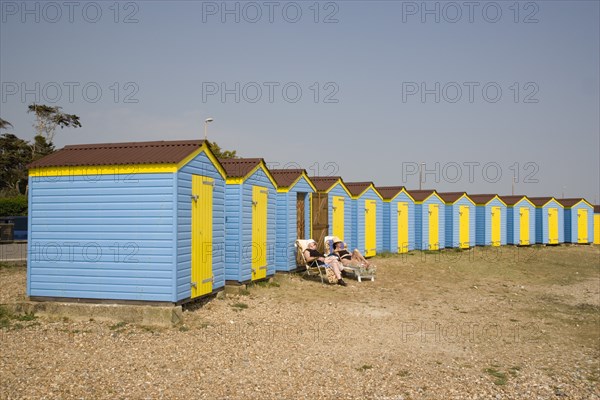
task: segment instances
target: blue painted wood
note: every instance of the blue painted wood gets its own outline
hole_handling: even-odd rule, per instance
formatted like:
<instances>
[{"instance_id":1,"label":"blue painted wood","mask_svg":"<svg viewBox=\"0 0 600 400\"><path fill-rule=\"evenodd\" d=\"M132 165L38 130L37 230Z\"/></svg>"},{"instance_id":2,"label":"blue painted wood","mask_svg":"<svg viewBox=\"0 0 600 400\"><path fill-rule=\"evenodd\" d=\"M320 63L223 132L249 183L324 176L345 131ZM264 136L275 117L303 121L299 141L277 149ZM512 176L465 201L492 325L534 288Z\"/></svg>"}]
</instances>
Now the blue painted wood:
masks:
<instances>
[{"instance_id":1,"label":"blue painted wood","mask_svg":"<svg viewBox=\"0 0 600 400\"><path fill-rule=\"evenodd\" d=\"M177 241L176 246L177 256L176 285L177 301L189 298L191 294L191 205L192 175L211 177L214 181L213 191L212 242L212 258L213 290L217 290L223 287L225 283L224 249L225 245L225 181L205 153L201 153L183 167L177 174Z\"/></svg>"},{"instance_id":2,"label":"blue painted wood","mask_svg":"<svg viewBox=\"0 0 600 400\"><path fill-rule=\"evenodd\" d=\"M297 197L299 193L305 195L305 239L310 237L310 200L308 194L313 192L312 188L303 176L288 192L282 193L277 193L276 198L277 205L276 226L275 267L276 271L284 271L288 272L296 269L296 251L294 244L297 239Z\"/></svg>"},{"instance_id":3,"label":"blue painted wood","mask_svg":"<svg viewBox=\"0 0 600 400\"><path fill-rule=\"evenodd\" d=\"M495 198L485 205L476 205L476 245L483 246L488 246L492 244L491 233L491 218L492 207L500 207L501 214L500 231L500 239L501 245L506 245L507 241L507 208L505 204L497 198Z\"/></svg>"},{"instance_id":4,"label":"blue painted wood","mask_svg":"<svg viewBox=\"0 0 600 400\"><path fill-rule=\"evenodd\" d=\"M474 204L464 197L451 204L445 204L445 247L450 248L460 248L460 207L465 206L469 207L469 246L471 247L476 245L476 208Z\"/></svg>"},{"instance_id":5,"label":"blue painted wood","mask_svg":"<svg viewBox=\"0 0 600 400\"><path fill-rule=\"evenodd\" d=\"M328 206L329 230L328 234L332 236L333 222L333 196L340 196L344 198L344 241L346 242L351 246L356 247L356 245L352 243L348 243L348 238L352 241L353 229L353 220L351 199L339 182L331 188L331 189L328 193ZM314 239L318 241L318 238Z\"/></svg>"},{"instance_id":6,"label":"blue painted wood","mask_svg":"<svg viewBox=\"0 0 600 400\"><path fill-rule=\"evenodd\" d=\"M402 192L388 203L390 211L388 222L384 221L384 226L388 225L390 232L389 243L390 247L389 251L393 253L399 252L398 245L398 216L397 211L399 202L403 202L408 204L408 250L414 250L416 247L415 238L416 240L415 226L416 228L415 219L415 214L416 210L414 202L405 192Z\"/></svg>"},{"instance_id":7,"label":"blue painted wood","mask_svg":"<svg viewBox=\"0 0 600 400\"><path fill-rule=\"evenodd\" d=\"M559 236L558 243L564 243L564 210L563 206L553 199L545 205L540 207L536 207L536 213L535 224L536 228L535 233L536 243L541 244L549 244L548 227L548 208L557 208L558 212L558 230Z\"/></svg>"},{"instance_id":8,"label":"blue painted wood","mask_svg":"<svg viewBox=\"0 0 600 400\"><path fill-rule=\"evenodd\" d=\"M174 174L137 174L128 177L111 175L99 175L92 177L58 177L30 178L28 279L27 292L28 296L129 300L165 301L172 302L178 300L172 288L177 255L174 251L176 229L174 188L176 184Z\"/></svg>"},{"instance_id":9,"label":"blue painted wood","mask_svg":"<svg viewBox=\"0 0 600 400\"><path fill-rule=\"evenodd\" d=\"M429 243L429 221L428 206L431 204L439 204L439 218L438 225L439 229L438 233L439 241L439 248L441 249L445 247L445 217L446 212L443 202L436 196L430 196L425 202L415 204L415 239L416 249L423 250L429 250L428 241Z\"/></svg>"},{"instance_id":10,"label":"blue painted wood","mask_svg":"<svg viewBox=\"0 0 600 400\"><path fill-rule=\"evenodd\" d=\"M353 208L352 227L353 235L352 246L357 248L364 254L366 251L366 241L365 232L366 218L365 209L367 200L376 200L376 253L383 252L384 219L383 201L372 188L368 188L359 198L351 200Z\"/></svg>"},{"instance_id":11,"label":"blue painted wood","mask_svg":"<svg viewBox=\"0 0 600 400\"><path fill-rule=\"evenodd\" d=\"M225 280L230 281L246 282L251 280L252 275L252 191L254 186L264 187L268 190L267 221L267 276L273 275L275 271L275 250L277 245L276 236L277 200L276 189L263 170L259 169L249 177L241 184L225 184Z\"/></svg>"},{"instance_id":12,"label":"blue painted wood","mask_svg":"<svg viewBox=\"0 0 600 400\"><path fill-rule=\"evenodd\" d=\"M388 200L383 203L383 213L384 217L383 222L383 252L391 252L390 237L391 239L391 219L392 219L390 203Z\"/></svg>"},{"instance_id":13,"label":"blue painted wood","mask_svg":"<svg viewBox=\"0 0 600 400\"><path fill-rule=\"evenodd\" d=\"M521 235L520 228L520 209L524 207L529 208L529 236L530 244L534 244L536 241L536 210L534 206L524 199L507 208L507 244L515 245L519 245Z\"/></svg>"},{"instance_id":14,"label":"blue painted wood","mask_svg":"<svg viewBox=\"0 0 600 400\"><path fill-rule=\"evenodd\" d=\"M593 243L593 233L594 223L593 218L594 212L593 208L584 202L581 202L572 207L564 209L564 239L565 243L578 243L578 235L579 229L578 225L579 223L577 215L579 209L587 209L587 228L588 226L587 243Z\"/></svg>"},{"instance_id":15,"label":"blue painted wood","mask_svg":"<svg viewBox=\"0 0 600 400\"><path fill-rule=\"evenodd\" d=\"M352 249L356 248L360 250L363 255L364 253L364 239L362 244L359 238L360 237L361 239L364 234L359 236L359 229L361 229L359 222L358 212L360 200L356 199L349 198L348 203L351 207L351 216L350 225L351 223L350 237L346 241L349 246ZM362 224L362 232L364 232L364 218ZM361 208L364 209L364 204Z\"/></svg>"}]
</instances>

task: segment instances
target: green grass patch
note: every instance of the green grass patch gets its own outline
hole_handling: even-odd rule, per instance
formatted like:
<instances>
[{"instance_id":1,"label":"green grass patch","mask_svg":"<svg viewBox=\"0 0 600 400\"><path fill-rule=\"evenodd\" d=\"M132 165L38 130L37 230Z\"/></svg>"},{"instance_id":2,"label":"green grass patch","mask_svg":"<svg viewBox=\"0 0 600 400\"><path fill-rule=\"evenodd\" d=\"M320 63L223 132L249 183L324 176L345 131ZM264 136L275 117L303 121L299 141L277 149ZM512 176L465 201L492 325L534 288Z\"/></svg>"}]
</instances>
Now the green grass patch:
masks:
<instances>
[{"instance_id":1,"label":"green grass patch","mask_svg":"<svg viewBox=\"0 0 600 400\"><path fill-rule=\"evenodd\" d=\"M0 328L4 328L21 329L27 326L32 326L35 324L29 324L25 325L18 323L14 323L14 321L24 322L28 322L33 321L38 318L32 313L27 313L23 315L16 315L10 312L7 308L0 306Z\"/></svg>"},{"instance_id":2,"label":"green grass patch","mask_svg":"<svg viewBox=\"0 0 600 400\"><path fill-rule=\"evenodd\" d=\"M23 315L17 315L13 317L15 320L22 321L32 321L38 318L33 314L33 312L31 313L27 313Z\"/></svg>"},{"instance_id":3,"label":"green grass patch","mask_svg":"<svg viewBox=\"0 0 600 400\"><path fill-rule=\"evenodd\" d=\"M12 263L0 262L0 270L5 269L9 269L26 268L26 263L24 262L16 262Z\"/></svg>"},{"instance_id":4,"label":"green grass patch","mask_svg":"<svg viewBox=\"0 0 600 400\"><path fill-rule=\"evenodd\" d=\"M109 327L110 330L121 330L128 324L125 322L119 322Z\"/></svg>"},{"instance_id":5,"label":"green grass patch","mask_svg":"<svg viewBox=\"0 0 600 400\"><path fill-rule=\"evenodd\" d=\"M519 366L512 366L514 367L509 368L508 372L512 377L516 377L521 369Z\"/></svg>"},{"instance_id":6,"label":"green grass patch","mask_svg":"<svg viewBox=\"0 0 600 400\"><path fill-rule=\"evenodd\" d=\"M507 374L498 370L494 368L487 368L483 370L485 371L484 372L491 376L495 378L494 383L496 385L505 385L508 379Z\"/></svg>"},{"instance_id":7,"label":"green grass patch","mask_svg":"<svg viewBox=\"0 0 600 400\"><path fill-rule=\"evenodd\" d=\"M249 306L245 303L240 302L236 302L231 305L231 307L238 311L241 310L249 308L247 307Z\"/></svg>"},{"instance_id":8,"label":"green grass patch","mask_svg":"<svg viewBox=\"0 0 600 400\"><path fill-rule=\"evenodd\" d=\"M277 282L273 280L269 281L270 280L262 280L264 281L260 281L252 283L250 286L266 288L272 288L274 287L279 288L280 286L281 285Z\"/></svg>"}]
</instances>

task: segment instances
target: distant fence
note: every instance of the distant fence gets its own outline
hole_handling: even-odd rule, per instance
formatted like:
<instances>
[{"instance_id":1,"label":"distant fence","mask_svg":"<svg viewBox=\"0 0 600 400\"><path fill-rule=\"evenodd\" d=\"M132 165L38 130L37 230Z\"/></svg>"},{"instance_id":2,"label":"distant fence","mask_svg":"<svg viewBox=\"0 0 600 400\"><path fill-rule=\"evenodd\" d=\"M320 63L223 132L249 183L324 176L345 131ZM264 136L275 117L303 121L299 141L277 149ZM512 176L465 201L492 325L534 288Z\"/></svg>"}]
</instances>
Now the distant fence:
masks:
<instances>
[{"instance_id":1,"label":"distant fence","mask_svg":"<svg viewBox=\"0 0 600 400\"><path fill-rule=\"evenodd\" d=\"M12 243L4 244L0 244L0 262L25 262L27 259L27 242L14 242Z\"/></svg>"}]
</instances>

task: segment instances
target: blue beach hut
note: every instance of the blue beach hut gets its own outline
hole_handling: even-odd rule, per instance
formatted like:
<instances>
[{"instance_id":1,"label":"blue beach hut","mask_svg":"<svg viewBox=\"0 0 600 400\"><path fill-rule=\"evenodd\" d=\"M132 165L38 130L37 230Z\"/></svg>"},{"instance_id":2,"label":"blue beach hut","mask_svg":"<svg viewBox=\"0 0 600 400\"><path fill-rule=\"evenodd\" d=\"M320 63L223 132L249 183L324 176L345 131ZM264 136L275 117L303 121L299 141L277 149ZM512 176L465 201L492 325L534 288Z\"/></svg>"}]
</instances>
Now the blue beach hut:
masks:
<instances>
[{"instance_id":1,"label":"blue beach hut","mask_svg":"<svg viewBox=\"0 0 600 400\"><path fill-rule=\"evenodd\" d=\"M276 194L277 186L263 159L258 158L219 159L226 173L225 200L225 275L226 283L234 285L246 283L267 278L275 273L274 253L276 244Z\"/></svg>"},{"instance_id":2,"label":"blue beach hut","mask_svg":"<svg viewBox=\"0 0 600 400\"><path fill-rule=\"evenodd\" d=\"M476 245L476 211L475 204L465 192L446 192L438 194L445 203L445 248L458 248L467 249Z\"/></svg>"},{"instance_id":3,"label":"blue beach hut","mask_svg":"<svg viewBox=\"0 0 600 400\"><path fill-rule=\"evenodd\" d=\"M225 172L205 142L198 140L69 145L29 165L29 231L27 277L27 295L34 300L65 300L84 299L181 303L217 291L224 286L224 267L222 255L224 244L224 200Z\"/></svg>"},{"instance_id":4,"label":"blue beach hut","mask_svg":"<svg viewBox=\"0 0 600 400\"><path fill-rule=\"evenodd\" d=\"M476 245L481 246L497 246L506 245L507 241L507 209L506 205L497 194L478 194L469 196L476 205Z\"/></svg>"},{"instance_id":5,"label":"blue beach hut","mask_svg":"<svg viewBox=\"0 0 600 400\"><path fill-rule=\"evenodd\" d=\"M294 271L297 267L297 263L294 244L297 239L307 239L311 236L310 223L311 195L316 189L308 177L306 171L302 169L269 169L277 185L276 233L275 266L276 271Z\"/></svg>"},{"instance_id":6,"label":"blue beach hut","mask_svg":"<svg viewBox=\"0 0 600 400\"><path fill-rule=\"evenodd\" d=\"M583 198L570 198L566 199L561 199L557 201L564 207L564 239L565 243L589 244L593 242L593 236L594 222L593 217L594 209L592 205Z\"/></svg>"},{"instance_id":7,"label":"blue beach hut","mask_svg":"<svg viewBox=\"0 0 600 400\"><path fill-rule=\"evenodd\" d=\"M372 182L344 182L352 197L352 231L354 236L351 240L352 246L357 248L362 251L365 257L371 257L383 251L383 199L380 193L376 189Z\"/></svg>"},{"instance_id":8,"label":"blue beach hut","mask_svg":"<svg viewBox=\"0 0 600 400\"><path fill-rule=\"evenodd\" d=\"M383 250L394 253L405 253L415 248L415 210L414 199L411 197L403 186L390 186L384 187L378 186L377 190L382 195L383 201Z\"/></svg>"},{"instance_id":9,"label":"blue beach hut","mask_svg":"<svg viewBox=\"0 0 600 400\"><path fill-rule=\"evenodd\" d=\"M535 219L536 227L536 232L535 239L537 244L557 244L564 243L564 207L553 197L529 197L529 199L536 207L536 215Z\"/></svg>"},{"instance_id":10,"label":"blue beach hut","mask_svg":"<svg viewBox=\"0 0 600 400\"><path fill-rule=\"evenodd\" d=\"M411 190L407 192L415 202L415 248L421 250L438 250L444 248L445 244L445 213L444 202L435 190Z\"/></svg>"},{"instance_id":11,"label":"blue beach hut","mask_svg":"<svg viewBox=\"0 0 600 400\"><path fill-rule=\"evenodd\" d=\"M336 236L344 241L349 241L352 237L352 216L351 195L340 176L336 177L309 177L317 191L312 196L311 216L312 234L312 238L318 243L319 249L324 250L324 245L323 241L326 236Z\"/></svg>"},{"instance_id":12,"label":"blue beach hut","mask_svg":"<svg viewBox=\"0 0 600 400\"><path fill-rule=\"evenodd\" d=\"M501 196L502 201L507 205L507 244L522 246L526 246L535 243L535 206L525 195L513 195L509 196Z\"/></svg>"}]
</instances>

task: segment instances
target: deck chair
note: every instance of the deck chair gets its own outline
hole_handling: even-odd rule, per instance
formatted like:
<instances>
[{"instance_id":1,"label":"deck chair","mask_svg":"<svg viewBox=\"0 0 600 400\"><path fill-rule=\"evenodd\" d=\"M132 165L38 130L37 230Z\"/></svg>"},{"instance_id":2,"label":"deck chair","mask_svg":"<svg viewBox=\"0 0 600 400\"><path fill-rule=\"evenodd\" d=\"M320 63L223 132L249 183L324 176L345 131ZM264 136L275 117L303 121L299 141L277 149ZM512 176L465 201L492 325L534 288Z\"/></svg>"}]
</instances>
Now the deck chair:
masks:
<instances>
[{"instance_id":1,"label":"deck chair","mask_svg":"<svg viewBox=\"0 0 600 400\"><path fill-rule=\"evenodd\" d=\"M373 282L375 277L374 272L368 271L363 268L359 267L351 266L343 266L343 271L351 271L357 279L361 283L363 278L369 279ZM327 256L333 253L333 243L341 241L338 237L334 236L326 236L324 239L324 251ZM344 242L345 247L349 248L347 244Z\"/></svg>"},{"instance_id":2,"label":"deck chair","mask_svg":"<svg viewBox=\"0 0 600 400\"><path fill-rule=\"evenodd\" d=\"M308 244L308 240L298 239L294 245L296 248L300 258L302 261L306 269L305 274L311 276L311 271L318 270L316 271L319 275L322 283L324 283L323 275L325 272L325 267L321 266L316 263L312 263L309 265L304 255L304 251L306 250Z\"/></svg>"}]
</instances>

